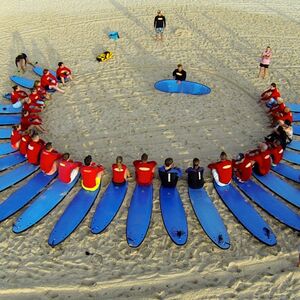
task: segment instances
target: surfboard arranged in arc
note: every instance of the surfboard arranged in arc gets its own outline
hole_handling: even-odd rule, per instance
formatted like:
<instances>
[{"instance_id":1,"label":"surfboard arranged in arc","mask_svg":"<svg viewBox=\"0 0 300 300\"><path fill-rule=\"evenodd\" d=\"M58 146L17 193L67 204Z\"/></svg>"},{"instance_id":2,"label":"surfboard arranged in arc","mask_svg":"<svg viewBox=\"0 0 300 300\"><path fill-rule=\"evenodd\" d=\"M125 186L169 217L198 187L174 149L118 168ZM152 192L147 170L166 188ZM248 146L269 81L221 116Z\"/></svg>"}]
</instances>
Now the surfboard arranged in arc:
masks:
<instances>
[{"instance_id":1,"label":"surfboard arranged in arc","mask_svg":"<svg viewBox=\"0 0 300 300\"><path fill-rule=\"evenodd\" d=\"M298 169L293 168L293 167L283 163L280 163L273 167L272 166L272 170L281 175L285 177L298 183L300 183L300 170Z\"/></svg>"},{"instance_id":2,"label":"surfboard arranged in arc","mask_svg":"<svg viewBox=\"0 0 300 300\"><path fill-rule=\"evenodd\" d=\"M15 108L11 105L13 104L0 104L0 114L16 114L21 113L22 109L22 107L18 108Z\"/></svg>"},{"instance_id":3,"label":"surfboard arranged in arc","mask_svg":"<svg viewBox=\"0 0 300 300\"><path fill-rule=\"evenodd\" d=\"M66 196L71 190L74 186L78 180L79 176L78 175L76 179L75 179L69 184L64 183L58 179L57 179L40 194L18 218L15 222L13 226L13 230L16 234L26 230L37 223L42 219L56 207Z\"/></svg>"},{"instance_id":4,"label":"surfboard arranged in arc","mask_svg":"<svg viewBox=\"0 0 300 300\"><path fill-rule=\"evenodd\" d=\"M165 228L172 241L178 246L183 245L187 242L188 234L188 227L187 220L183 205L178 191L176 187L174 188L165 187L161 186L160 189L160 204L162 217Z\"/></svg>"},{"instance_id":5,"label":"surfboard arranged in arc","mask_svg":"<svg viewBox=\"0 0 300 300\"><path fill-rule=\"evenodd\" d=\"M140 247L145 238L150 225L152 213L153 201L153 186L152 184L145 186L136 184L131 200L128 212L126 228L126 236L128 245L134 248Z\"/></svg>"},{"instance_id":6,"label":"surfboard arranged in arc","mask_svg":"<svg viewBox=\"0 0 300 300\"><path fill-rule=\"evenodd\" d=\"M214 187L222 200L227 207L240 223L256 238L260 241L267 245L272 246L277 244L276 237L272 230L267 223L261 216L254 208L232 184L222 187L214 183Z\"/></svg>"},{"instance_id":7,"label":"surfboard arranged in arc","mask_svg":"<svg viewBox=\"0 0 300 300\"><path fill-rule=\"evenodd\" d=\"M293 141L287 145L287 149L288 148L295 150L300 151L300 141Z\"/></svg>"},{"instance_id":8,"label":"surfboard arranged in arc","mask_svg":"<svg viewBox=\"0 0 300 300\"><path fill-rule=\"evenodd\" d=\"M91 223L90 228L92 233L97 234L101 232L107 228L107 227L112 221L118 212L122 204L126 194L128 185L127 182L122 185L116 185L112 182L111 182L104 193L99 202L97 206L93 217Z\"/></svg>"},{"instance_id":9,"label":"surfboard arranged in arc","mask_svg":"<svg viewBox=\"0 0 300 300\"><path fill-rule=\"evenodd\" d=\"M26 160L25 156L24 156L18 152L14 152L16 153L9 154L0 158L0 171L2 171L6 169L14 166L25 161Z\"/></svg>"},{"instance_id":10,"label":"surfboard arranged in arc","mask_svg":"<svg viewBox=\"0 0 300 300\"><path fill-rule=\"evenodd\" d=\"M32 69L35 74L41 77L43 74L43 70L45 69L40 66L37 65L32 68L34 69ZM49 69L49 70L52 75L56 77L56 72L52 70Z\"/></svg>"},{"instance_id":11,"label":"surfboard arranged in arc","mask_svg":"<svg viewBox=\"0 0 300 300\"><path fill-rule=\"evenodd\" d=\"M300 104L296 103L286 103L286 106L289 107L292 112L300 112Z\"/></svg>"},{"instance_id":12,"label":"surfboard arranged in arc","mask_svg":"<svg viewBox=\"0 0 300 300\"><path fill-rule=\"evenodd\" d=\"M283 198L283 199L299 208L300 208L300 200L299 193L300 195L300 190L289 184L284 180L283 180L271 172L269 172L269 173L263 176L258 175L254 173L253 174L254 177L265 186L276 194Z\"/></svg>"},{"instance_id":13,"label":"surfboard arranged in arc","mask_svg":"<svg viewBox=\"0 0 300 300\"><path fill-rule=\"evenodd\" d=\"M24 164L6 172L4 174L0 175L0 192L13 185L17 183L30 175L38 169L40 167L27 163Z\"/></svg>"},{"instance_id":14,"label":"surfboard arranged in arc","mask_svg":"<svg viewBox=\"0 0 300 300\"><path fill-rule=\"evenodd\" d=\"M294 112L293 115L293 122L299 122L300 120L300 113Z\"/></svg>"},{"instance_id":15,"label":"surfboard arranged in arc","mask_svg":"<svg viewBox=\"0 0 300 300\"><path fill-rule=\"evenodd\" d=\"M8 143L0 143L0 155L6 155L10 153L16 152L17 150L12 147L10 142L6 142Z\"/></svg>"},{"instance_id":16,"label":"surfboard arranged in arc","mask_svg":"<svg viewBox=\"0 0 300 300\"><path fill-rule=\"evenodd\" d=\"M210 93L212 91L209 87L199 83L195 82L187 81L183 81L179 82L175 80L168 79L166 80L161 80L155 83L154 85L155 89L156 89L162 92L169 93L181 93L193 95L205 95Z\"/></svg>"},{"instance_id":17,"label":"surfboard arranged in arc","mask_svg":"<svg viewBox=\"0 0 300 300\"><path fill-rule=\"evenodd\" d=\"M0 222L8 218L14 214L26 205L37 195L52 181L56 174L50 176L45 174L41 171L35 175L26 183L18 189L11 194L5 201L0 204Z\"/></svg>"},{"instance_id":18,"label":"surfboard arranged in arc","mask_svg":"<svg viewBox=\"0 0 300 300\"><path fill-rule=\"evenodd\" d=\"M8 127L4 128L0 128L0 139L9 139L11 136L12 128ZM0 146L1 148L1 143Z\"/></svg>"},{"instance_id":19,"label":"surfboard arranged in arc","mask_svg":"<svg viewBox=\"0 0 300 300\"><path fill-rule=\"evenodd\" d=\"M300 153L295 152L290 150L285 150L283 154L283 159L289 162L300 165Z\"/></svg>"},{"instance_id":20,"label":"surfboard arranged in arc","mask_svg":"<svg viewBox=\"0 0 300 300\"><path fill-rule=\"evenodd\" d=\"M21 121L21 116L19 115L2 114L1 114L0 117L0 125L12 125L19 124Z\"/></svg>"},{"instance_id":21,"label":"surfboard arranged in arc","mask_svg":"<svg viewBox=\"0 0 300 300\"><path fill-rule=\"evenodd\" d=\"M188 190L191 203L196 216L201 226L206 234L211 240L215 244L222 249L228 249L230 246L230 239L228 233L221 217L218 211L210 198L204 188L199 189L195 189L189 188Z\"/></svg>"},{"instance_id":22,"label":"surfboard arranged in arc","mask_svg":"<svg viewBox=\"0 0 300 300\"><path fill-rule=\"evenodd\" d=\"M262 187L251 180L244 183L236 182L238 186L250 199L264 210L269 214L282 223L293 229L300 231L300 216L281 201L265 190Z\"/></svg>"},{"instance_id":23,"label":"surfboard arranged in arc","mask_svg":"<svg viewBox=\"0 0 300 300\"><path fill-rule=\"evenodd\" d=\"M48 244L53 247L64 241L67 237L71 235L84 219L87 214L95 201L100 190L100 186L96 191L90 192L92 191L87 191L82 188L79 191L71 201L61 216L58 220L51 232L48 240Z\"/></svg>"},{"instance_id":24,"label":"surfboard arranged in arc","mask_svg":"<svg viewBox=\"0 0 300 300\"><path fill-rule=\"evenodd\" d=\"M34 80L27 78L19 76L10 76L10 80L14 82L16 84L20 86L28 89L32 89L34 86Z\"/></svg>"}]
</instances>

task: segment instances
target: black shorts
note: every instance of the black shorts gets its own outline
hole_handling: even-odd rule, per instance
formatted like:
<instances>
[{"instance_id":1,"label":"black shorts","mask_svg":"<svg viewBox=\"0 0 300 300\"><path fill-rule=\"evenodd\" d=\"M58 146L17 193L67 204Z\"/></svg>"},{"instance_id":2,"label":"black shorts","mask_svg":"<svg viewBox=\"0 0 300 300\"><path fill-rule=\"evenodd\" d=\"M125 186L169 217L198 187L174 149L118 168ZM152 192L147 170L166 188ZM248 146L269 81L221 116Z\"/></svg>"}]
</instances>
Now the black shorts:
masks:
<instances>
[{"instance_id":1,"label":"black shorts","mask_svg":"<svg viewBox=\"0 0 300 300\"><path fill-rule=\"evenodd\" d=\"M260 67L264 68L268 68L269 66L270 65L260 63Z\"/></svg>"}]
</instances>

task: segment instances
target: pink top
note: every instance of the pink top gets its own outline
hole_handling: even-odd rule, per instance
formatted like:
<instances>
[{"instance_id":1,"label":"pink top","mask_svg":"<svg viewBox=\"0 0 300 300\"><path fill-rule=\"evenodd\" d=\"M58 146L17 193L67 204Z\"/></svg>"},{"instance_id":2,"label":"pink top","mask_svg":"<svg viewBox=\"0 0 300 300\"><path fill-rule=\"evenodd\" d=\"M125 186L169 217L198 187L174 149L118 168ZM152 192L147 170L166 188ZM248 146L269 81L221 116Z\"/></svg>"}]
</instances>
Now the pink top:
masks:
<instances>
[{"instance_id":1,"label":"pink top","mask_svg":"<svg viewBox=\"0 0 300 300\"><path fill-rule=\"evenodd\" d=\"M267 65L269 65L272 57L272 51L269 51L265 50L262 54L261 63Z\"/></svg>"}]
</instances>

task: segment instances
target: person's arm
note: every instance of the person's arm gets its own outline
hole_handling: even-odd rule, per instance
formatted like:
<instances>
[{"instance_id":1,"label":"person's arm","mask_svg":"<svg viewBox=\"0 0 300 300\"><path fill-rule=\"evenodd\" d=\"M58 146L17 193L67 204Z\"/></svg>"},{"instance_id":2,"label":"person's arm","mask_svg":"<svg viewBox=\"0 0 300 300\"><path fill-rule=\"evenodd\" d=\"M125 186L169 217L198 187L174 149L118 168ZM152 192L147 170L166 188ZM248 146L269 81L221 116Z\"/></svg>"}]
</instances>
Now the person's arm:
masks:
<instances>
[{"instance_id":1,"label":"person's arm","mask_svg":"<svg viewBox=\"0 0 300 300\"><path fill-rule=\"evenodd\" d=\"M176 73L176 69L175 69L172 74L175 79Z\"/></svg>"},{"instance_id":2,"label":"person's arm","mask_svg":"<svg viewBox=\"0 0 300 300\"><path fill-rule=\"evenodd\" d=\"M214 169L215 168L215 164L217 163L213 162L215 163L210 163L207 167L210 169Z\"/></svg>"},{"instance_id":3,"label":"person's arm","mask_svg":"<svg viewBox=\"0 0 300 300\"><path fill-rule=\"evenodd\" d=\"M175 169L178 177L181 177L182 175L182 170L180 168L176 167L173 169Z\"/></svg>"},{"instance_id":4,"label":"person's arm","mask_svg":"<svg viewBox=\"0 0 300 300\"><path fill-rule=\"evenodd\" d=\"M126 179L131 177L131 175L129 170L127 167L125 174L124 178L125 177L124 179L126 180Z\"/></svg>"},{"instance_id":5,"label":"person's arm","mask_svg":"<svg viewBox=\"0 0 300 300\"><path fill-rule=\"evenodd\" d=\"M163 25L165 29L166 27L166 19L164 15L163 17Z\"/></svg>"}]
</instances>

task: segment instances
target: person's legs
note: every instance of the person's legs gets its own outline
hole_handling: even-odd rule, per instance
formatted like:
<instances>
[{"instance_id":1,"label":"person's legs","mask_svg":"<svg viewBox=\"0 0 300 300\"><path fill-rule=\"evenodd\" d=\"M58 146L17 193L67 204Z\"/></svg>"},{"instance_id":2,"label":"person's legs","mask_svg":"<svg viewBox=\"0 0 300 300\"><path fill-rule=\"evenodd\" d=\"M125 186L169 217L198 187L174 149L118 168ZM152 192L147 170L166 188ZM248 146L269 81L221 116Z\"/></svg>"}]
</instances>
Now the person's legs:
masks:
<instances>
[{"instance_id":1,"label":"person's legs","mask_svg":"<svg viewBox=\"0 0 300 300\"><path fill-rule=\"evenodd\" d=\"M26 70L26 63L25 59L21 59L20 62L20 67L23 72L24 74Z\"/></svg>"},{"instance_id":2,"label":"person's legs","mask_svg":"<svg viewBox=\"0 0 300 300\"><path fill-rule=\"evenodd\" d=\"M62 76L61 75L60 80L63 85L65 85L65 80L64 76Z\"/></svg>"},{"instance_id":3,"label":"person's legs","mask_svg":"<svg viewBox=\"0 0 300 300\"><path fill-rule=\"evenodd\" d=\"M258 78L262 77L263 79L264 69L264 68L260 66L258 77Z\"/></svg>"},{"instance_id":4,"label":"person's legs","mask_svg":"<svg viewBox=\"0 0 300 300\"><path fill-rule=\"evenodd\" d=\"M12 105L13 108L18 108L22 107L22 103L20 100L15 103L13 104Z\"/></svg>"},{"instance_id":5,"label":"person's legs","mask_svg":"<svg viewBox=\"0 0 300 300\"><path fill-rule=\"evenodd\" d=\"M58 85L49 85L49 89L54 89L59 92L61 93L65 93L65 91L59 88Z\"/></svg>"},{"instance_id":6,"label":"person's legs","mask_svg":"<svg viewBox=\"0 0 300 300\"><path fill-rule=\"evenodd\" d=\"M217 185L221 186L225 186L228 184L224 184L219 181L219 176L216 170L214 169L212 169L212 174L214 179L217 184Z\"/></svg>"},{"instance_id":7,"label":"person's legs","mask_svg":"<svg viewBox=\"0 0 300 300\"><path fill-rule=\"evenodd\" d=\"M269 77L268 76L268 68L264 68L264 77L263 78Z\"/></svg>"}]
</instances>

